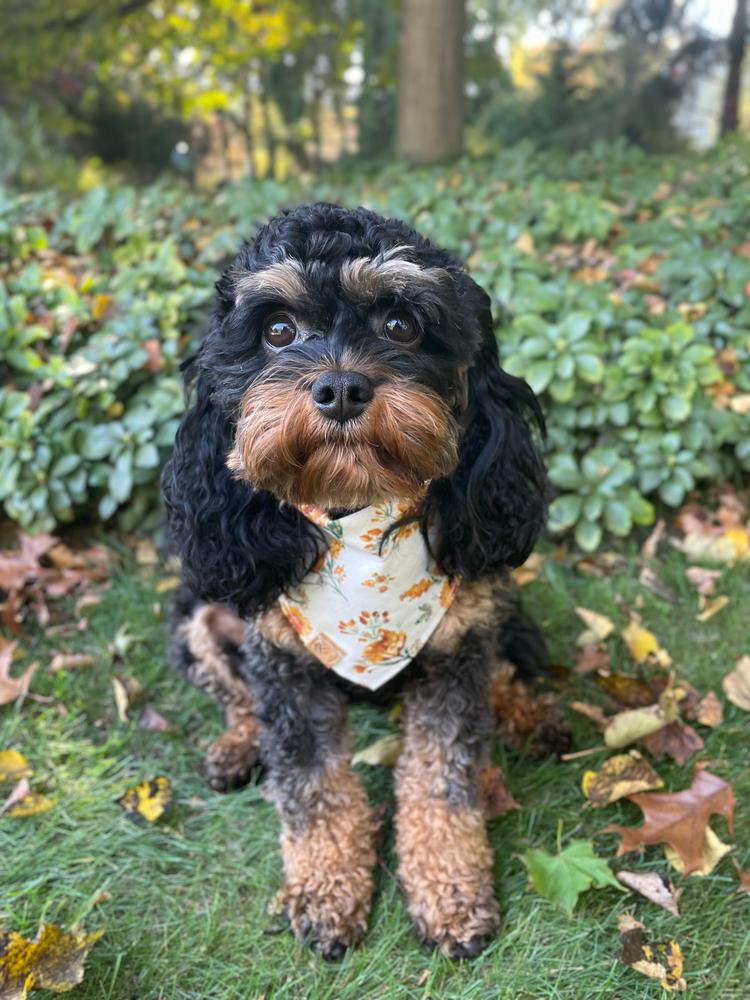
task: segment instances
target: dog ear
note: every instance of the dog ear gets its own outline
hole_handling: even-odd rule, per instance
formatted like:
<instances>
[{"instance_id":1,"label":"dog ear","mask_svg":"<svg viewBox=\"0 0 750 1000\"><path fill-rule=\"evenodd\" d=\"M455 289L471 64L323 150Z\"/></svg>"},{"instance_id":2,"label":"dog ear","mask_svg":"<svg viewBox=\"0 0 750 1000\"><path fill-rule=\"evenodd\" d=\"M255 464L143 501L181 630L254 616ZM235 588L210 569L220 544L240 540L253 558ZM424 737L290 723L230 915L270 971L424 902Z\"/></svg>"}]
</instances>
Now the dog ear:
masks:
<instances>
[{"instance_id":1,"label":"dog ear","mask_svg":"<svg viewBox=\"0 0 750 1000\"><path fill-rule=\"evenodd\" d=\"M486 571L522 564L531 552L545 521L547 504L548 485L541 456L533 440L529 420L536 423L543 437L544 419L536 396L525 381L508 374L500 367L488 296L472 282L472 311L481 328L481 348L467 375L468 402L462 418L464 428L457 467L451 475L432 484L428 499L428 516L433 513L438 529L434 550L436 558L444 572L470 579Z\"/></svg>"},{"instance_id":2,"label":"dog ear","mask_svg":"<svg viewBox=\"0 0 750 1000\"><path fill-rule=\"evenodd\" d=\"M281 507L273 496L234 479L225 462L233 443L233 424L212 397L212 391L203 374L197 381L193 405L184 415L177 432L172 456L163 470L161 484L167 510L170 542L182 561L183 580L200 599L230 601L242 614L251 614L269 605L289 583L299 580L316 557L319 544L314 530L295 508ZM186 379L189 383L197 363L189 364Z\"/></svg>"}]
</instances>

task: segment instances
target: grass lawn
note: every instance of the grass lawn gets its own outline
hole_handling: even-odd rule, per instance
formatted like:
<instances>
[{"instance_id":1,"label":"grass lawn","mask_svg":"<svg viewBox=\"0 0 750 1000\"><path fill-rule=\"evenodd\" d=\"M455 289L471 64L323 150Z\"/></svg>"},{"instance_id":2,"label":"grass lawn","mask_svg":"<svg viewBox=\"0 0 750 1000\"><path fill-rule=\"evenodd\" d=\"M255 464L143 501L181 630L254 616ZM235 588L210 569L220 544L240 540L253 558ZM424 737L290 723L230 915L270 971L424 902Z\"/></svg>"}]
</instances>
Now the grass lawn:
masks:
<instances>
[{"instance_id":1,"label":"grass lawn","mask_svg":"<svg viewBox=\"0 0 750 1000\"><path fill-rule=\"evenodd\" d=\"M53 811L24 819L0 817L0 925L33 936L40 921L107 929L88 957L85 980L74 995L95 1000L294 998L506 998L536 1000L658 997L663 989L618 961L617 914L634 911L656 938L676 937L682 946L690 997L749 998L750 894L735 894L737 879L730 855L710 876L685 879L680 920L640 897L607 889L585 893L571 920L530 889L518 853L530 846L554 851L559 822L564 846L571 838L590 838L610 821L639 825L641 812L623 801L602 810L584 809L579 779L586 768L601 763L601 756L566 763L529 761L498 746L495 754L522 809L492 821L489 832L495 850L497 890L504 914L503 932L476 961L454 964L417 944L392 873L398 869L387 819L372 922L364 945L336 965L325 964L295 942L265 910L280 881L277 820L258 783L227 797L211 792L198 773L203 749L221 731L217 709L168 670L164 659L165 623L153 606L168 599L154 590L159 576L133 568L126 555L100 605L86 609L89 629L64 637L35 633L23 659L46 662L52 649L96 654L98 664L89 670L49 674L41 666L31 689L56 700L0 708L0 747L21 750L35 770L34 786L57 800ZM525 587L528 608L544 626L556 663L572 665L581 624L574 614L576 604L600 611L624 627L627 618L614 601L617 594L631 608L640 594L644 620L670 652L680 675L702 689L714 688L724 700L725 722L715 730L699 727L713 771L733 783L737 798L735 858L750 869L750 716L725 701L719 683L738 655L750 652L750 581L747 564L725 571L716 591L731 597L730 604L706 624L696 622L697 597L684 578L685 561L671 552L656 565L662 581L678 595L677 605L666 603L638 584L636 561L604 580L548 558L538 580ZM179 734L149 733L117 722L111 683L112 670L136 676L149 692L150 704L180 727ZM174 783L175 807L167 823L141 827L125 818L113 800L132 784L162 772ZM351 712L358 748L393 730L386 711L358 707ZM393 796L389 769L362 768L372 802L380 804ZM682 766L657 764L668 791L690 784L692 762ZM661 847L627 859L630 869L668 872ZM121 664L113 667L107 647L123 624L135 638ZM592 680L575 677L561 697L603 702ZM578 748L600 742L590 722L572 714ZM629 668L630 660L622 642L611 641L614 667ZM600 856L614 857L617 838L608 835L595 840ZM726 825L717 818L712 824L727 841Z\"/></svg>"}]
</instances>

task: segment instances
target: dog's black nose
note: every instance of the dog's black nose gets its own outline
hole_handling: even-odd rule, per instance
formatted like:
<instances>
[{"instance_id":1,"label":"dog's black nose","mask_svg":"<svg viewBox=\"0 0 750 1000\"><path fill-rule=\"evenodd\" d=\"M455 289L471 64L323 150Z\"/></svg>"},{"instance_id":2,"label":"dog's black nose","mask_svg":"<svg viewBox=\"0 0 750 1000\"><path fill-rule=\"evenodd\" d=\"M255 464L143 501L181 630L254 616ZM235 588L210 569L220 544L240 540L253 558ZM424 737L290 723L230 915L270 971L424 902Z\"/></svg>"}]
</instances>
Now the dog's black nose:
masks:
<instances>
[{"instance_id":1,"label":"dog's black nose","mask_svg":"<svg viewBox=\"0 0 750 1000\"><path fill-rule=\"evenodd\" d=\"M357 372L327 372L316 379L312 386L312 397L319 411L328 417L343 423L361 414L373 397L373 385L366 376Z\"/></svg>"}]
</instances>

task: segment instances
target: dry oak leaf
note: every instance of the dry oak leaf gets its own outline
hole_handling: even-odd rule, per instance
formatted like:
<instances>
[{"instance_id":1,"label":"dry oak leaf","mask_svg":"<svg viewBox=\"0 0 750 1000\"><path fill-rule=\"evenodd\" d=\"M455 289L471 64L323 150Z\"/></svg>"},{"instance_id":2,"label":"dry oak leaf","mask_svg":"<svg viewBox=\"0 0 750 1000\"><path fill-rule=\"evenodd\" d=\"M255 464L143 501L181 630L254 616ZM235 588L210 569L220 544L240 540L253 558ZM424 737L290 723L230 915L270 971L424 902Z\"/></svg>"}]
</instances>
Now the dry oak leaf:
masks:
<instances>
[{"instance_id":1,"label":"dry oak leaf","mask_svg":"<svg viewBox=\"0 0 750 1000\"><path fill-rule=\"evenodd\" d=\"M614 630L614 623L607 617L589 609L581 607L576 607L576 612L587 627L579 636L576 641L577 647L584 647L593 643L603 642Z\"/></svg>"},{"instance_id":2,"label":"dry oak leaf","mask_svg":"<svg viewBox=\"0 0 750 1000\"><path fill-rule=\"evenodd\" d=\"M750 711L750 655L744 654L736 661L734 669L722 679L723 690L730 701L739 708Z\"/></svg>"},{"instance_id":3,"label":"dry oak leaf","mask_svg":"<svg viewBox=\"0 0 750 1000\"><path fill-rule=\"evenodd\" d=\"M584 646L579 652L576 657L575 673L582 675L588 674L600 670L608 670L610 666L610 660L609 653L596 643L591 643Z\"/></svg>"},{"instance_id":4,"label":"dry oak leaf","mask_svg":"<svg viewBox=\"0 0 750 1000\"><path fill-rule=\"evenodd\" d=\"M709 691L699 702L695 709L688 716L694 718L697 722L710 728L715 728L721 725L723 721L723 706L717 695L713 691Z\"/></svg>"},{"instance_id":5,"label":"dry oak leaf","mask_svg":"<svg viewBox=\"0 0 750 1000\"><path fill-rule=\"evenodd\" d=\"M652 665L667 668L671 666L672 660L666 650L661 647L655 635L632 619L629 624L622 632L622 636L634 661L639 664L646 662Z\"/></svg>"},{"instance_id":6,"label":"dry oak leaf","mask_svg":"<svg viewBox=\"0 0 750 1000\"><path fill-rule=\"evenodd\" d=\"M526 561L526 562L512 571L512 576L516 584L520 587L524 586L536 580L545 561L545 556L539 552L533 552Z\"/></svg>"},{"instance_id":7,"label":"dry oak leaf","mask_svg":"<svg viewBox=\"0 0 750 1000\"><path fill-rule=\"evenodd\" d=\"M56 653L52 658L48 669L52 672L56 672L68 670L83 669L93 666L97 660L93 655L87 654L78 654Z\"/></svg>"},{"instance_id":8,"label":"dry oak leaf","mask_svg":"<svg viewBox=\"0 0 750 1000\"><path fill-rule=\"evenodd\" d=\"M706 876L713 871L721 859L733 849L732 845L723 843L717 835L711 828L707 826L705 834L703 849L703 863L700 869L691 872L690 874L696 876ZM664 849L665 857L679 874L685 874L685 865L675 850L666 844Z\"/></svg>"},{"instance_id":9,"label":"dry oak leaf","mask_svg":"<svg viewBox=\"0 0 750 1000\"><path fill-rule=\"evenodd\" d=\"M138 726L140 729L152 732L178 732L178 727L169 721L155 709L150 706L146 706L143 710L138 721Z\"/></svg>"},{"instance_id":10,"label":"dry oak leaf","mask_svg":"<svg viewBox=\"0 0 750 1000\"><path fill-rule=\"evenodd\" d=\"M80 930L64 931L55 925L42 924L34 940L27 940L14 931L0 933L0 997L4 1000L25 1000L30 990L43 989L58 993L69 991L82 982L87 954L96 941L104 934L104 929L87 934Z\"/></svg>"},{"instance_id":11,"label":"dry oak leaf","mask_svg":"<svg viewBox=\"0 0 750 1000\"><path fill-rule=\"evenodd\" d=\"M589 770L584 772L581 785L584 796L594 807L602 807L634 793L651 790L663 787L663 781L646 760L636 750L629 753L616 755L605 761L599 771Z\"/></svg>"},{"instance_id":12,"label":"dry oak leaf","mask_svg":"<svg viewBox=\"0 0 750 1000\"><path fill-rule=\"evenodd\" d=\"M695 771L691 787L677 793L646 792L628 796L643 811L645 823L640 827L626 827L612 823L600 833L618 833L621 837L616 856L654 844L669 844L677 853L684 864L686 874L703 869L705 834L711 816L717 813L725 818L733 836L735 797L730 784L701 767Z\"/></svg>"},{"instance_id":13,"label":"dry oak leaf","mask_svg":"<svg viewBox=\"0 0 750 1000\"><path fill-rule=\"evenodd\" d=\"M520 805L513 797L506 785L503 771L499 766L490 764L485 766L479 774L479 793L480 803L484 817L488 820L496 818L510 811L520 809Z\"/></svg>"},{"instance_id":14,"label":"dry oak leaf","mask_svg":"<svg viewBox=\"0 0 750 1000\"><path fill-rule=\"evenodd\" d=\"M0 782L7 781L16 782L31 776L33 772L23 755L12 749L0 751Z\"/></svg>"},{"instance_id":15,"label":"dry oak leaf","mask_svg":"<svg viewBox=\"0 0 750 1000\"><path fill-rule=\"evenodd\" d=\"M696 731L689 725L683 723L679 720L674 720L660 730L644 737L642 741L644 746L657 762L668 756L681 766L683 764L704 747L704 741Z\"/></svg>"},{"instance_id":16,"label":"dry oak leaf","mask_svg":"<svg viewBox=\"0 0 750 1000\"><path fill-rule=\"evenodd\" d=\"M717 580L722 576L723 570L714 570L696 566L691 566L686 569L686 577L691 584L696 587L699 595L706 596L713 594Z\"/></svg>"},{"instance_id":17,"label":"dry oak leaf","mask_svg":"<svg viewBox=\"0 0 750 1000\"><path fill-rule=\"evenodd\" d=\"M655 872L640 873L623 870L616 873L618 879L622 884L638 893L679 918L679 900L684 890L675 888L670 878Z\"/></svg>"},{"instance_id":18,"label":"dry oak leaf","mask_svg":"<svg viewBox=\"0 0 750 1000\"><path fill-rule=\"evenodd\" d=\"M686 991L686 983L683 977L683 958L679 944L674 940L651 943L644 925L628 914L622 914L618 920L618 929L622 947L621 960L637 971L653 979L658 979L666 992Z\"/></svg>"},{"instance_id":19,"label":"dry oak leaf","mask_svg":"<svg viewBox=\"0 0 750 1000\"><path fill-rule=\"evenodd\" d=\"M127 817L138 822L145 820L152 823L159 819L166 811L171 804L172 794L169 779L164 776L156 776L155 778L144 781L129 789L120 797L116 800L124 810Z\"/></svg>"},{"instance_id":20,"label":"dry oak leaf","mask_svg":"<svg viewBox=\"0 0 750 1000\"><path fill-rule=\"evenodd\" d=\"M125 724L129 721L127 713L129 708L146 697L146 692L138 680L132 676L114 673L112 677L112 682L118 718L121 723Z\"/></svg>"},{"instance_id":21,"label":"dry oak leaf","mask_svg":"<svg viewBox=\"0 0 750 1000\"><path fill-rule=\"evenodd\" d=\"M11 677L10 672L13 656L17 646L17 642L5 642L0 647L0 706L16 701L20 696L28 692L32 677L37 667L36 663L31 665L18 677Z\"/></svg>"}]
</instances>

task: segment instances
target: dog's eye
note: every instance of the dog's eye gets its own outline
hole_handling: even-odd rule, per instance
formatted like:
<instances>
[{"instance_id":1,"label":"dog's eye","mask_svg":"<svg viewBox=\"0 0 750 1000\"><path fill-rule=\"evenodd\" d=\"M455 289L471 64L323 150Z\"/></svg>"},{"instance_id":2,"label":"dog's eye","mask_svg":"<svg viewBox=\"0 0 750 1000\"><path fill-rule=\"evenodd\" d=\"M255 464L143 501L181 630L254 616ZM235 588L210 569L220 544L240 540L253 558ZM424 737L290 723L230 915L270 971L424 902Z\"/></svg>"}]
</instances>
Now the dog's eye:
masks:
<instances>
[{"instance_id":1,"label":"dog's eye","mask_svg":"<svg viewBox=\"0 0 750 1000\"><path fill-rule=\"evenodd\" d=\"M269 318L266 322L264 327L263 336L267 344L273 348L279 349L290 345L297 338L297 328L292 318L288 314L278 313Z\"/></svg>"},{"instance_id":2,"label":"dog's eye","mask_svg":"<svg viewBox=\"0 0 750 1000\"><path fill-rule=\"evenodd\" d=\"M386 320L384 326L384 334L388 339L398 343L405 344L413 343L418 339L420 331L412 318L402 313L392 313Z\"/></svg>"}]
</instances>

